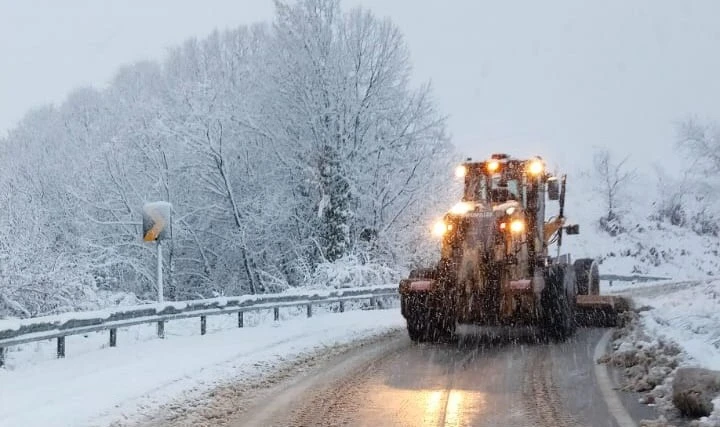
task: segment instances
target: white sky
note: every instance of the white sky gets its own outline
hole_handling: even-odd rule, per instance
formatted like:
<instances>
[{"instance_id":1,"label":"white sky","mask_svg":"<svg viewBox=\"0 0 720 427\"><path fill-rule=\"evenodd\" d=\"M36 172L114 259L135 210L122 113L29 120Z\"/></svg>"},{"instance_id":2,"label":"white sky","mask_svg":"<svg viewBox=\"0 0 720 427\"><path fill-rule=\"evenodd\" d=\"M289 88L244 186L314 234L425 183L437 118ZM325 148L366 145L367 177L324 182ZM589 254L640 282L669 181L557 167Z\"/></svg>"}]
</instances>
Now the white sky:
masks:
<instances>
[{"instance_id":1,"label":"white sky","mask_svg":"<svg viewBox=\"0 0 720 427\"><path fill-rule=\"evenodd\" d=\"M470 156L485 157L491 152L504 151L519 155L541 154L564 166L578 158L589 159L589 148L606 145L619 155L629 154L636 165L673 156L674 123L692 114L720 119L720 2L709 0L560 1L398 0L345 0L345 6L363 4L382 16L390 16L402 29L410 46L418 80L432 80L440 108L448 116L454 143ZM120 65L142 59L161 59L168 48L192 36L202 36L214 30L271 18L274 10L271 0L144 0L106 1L0 0L0 135L15 124L31 106L60 101L75 87L90 84L103 87Z\"/></svg>"}]
</instances>

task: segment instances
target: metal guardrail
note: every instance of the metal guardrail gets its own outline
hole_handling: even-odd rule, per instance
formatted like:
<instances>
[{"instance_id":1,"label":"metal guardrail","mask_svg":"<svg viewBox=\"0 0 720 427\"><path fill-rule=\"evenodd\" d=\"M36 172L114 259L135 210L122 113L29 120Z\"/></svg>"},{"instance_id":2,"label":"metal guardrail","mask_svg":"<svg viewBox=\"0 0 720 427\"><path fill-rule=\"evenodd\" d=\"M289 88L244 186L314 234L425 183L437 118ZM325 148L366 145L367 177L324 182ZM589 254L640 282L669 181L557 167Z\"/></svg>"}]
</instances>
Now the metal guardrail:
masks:
<instances>
[{"instance_id":1,"label":"metal guardrail","mask_svg":"<svg viewBox=\"0 0 720 427\"><path fill-rule=\"evenodd\" d=\"M630 297L650 297L667 294L684 290L695 287L709 284L709 283L718 279L709 278L705 279L688 280L680 281L676 281L658 284L651 286L638 286L630 288L626 288L617 292L619 294Z\"/></svg>"},{"instance_id":2,"label":"metal guardrail","mask_svg":"<svg viewBox=\"0 0 720 427\"><path fill-rule=\"evenodd\" d=\"M199 317L201 336L206 333L207 316L238 314L238 327L244 327L244 312L273 309L275 322L279 320L280 308L306 306L306 316L311 318L313 305L338 303L340 312L345 311L345 302L350 301L368 300L373 308L378 307L378 298L398 296L397 286L355 288L318 292L311 291L301 294L249 295L238 297L218 298L146 305L91 312L68 313L61 315L19 320L0 320L0 368L4 365L6 349L11 346L57 338L57 358L65 357L65 337L109 330L109 347L117 346L117 328L156 323L158 337L164 338L165 321Z\"/></svg>"},{"instance_id":3,"label":"metal guardrail","mask_svg":"<svg viewBox=\"0 0 720 427\"><path fill-rule=\"evenodd\" d=\"M604 274L600 274L600 280L608 281L612 283L613 281L636 282L664 281L671 280L673 279L669 277L650 276L637 274L633 275L626 275Z\"/></svg>"}]
</instances>

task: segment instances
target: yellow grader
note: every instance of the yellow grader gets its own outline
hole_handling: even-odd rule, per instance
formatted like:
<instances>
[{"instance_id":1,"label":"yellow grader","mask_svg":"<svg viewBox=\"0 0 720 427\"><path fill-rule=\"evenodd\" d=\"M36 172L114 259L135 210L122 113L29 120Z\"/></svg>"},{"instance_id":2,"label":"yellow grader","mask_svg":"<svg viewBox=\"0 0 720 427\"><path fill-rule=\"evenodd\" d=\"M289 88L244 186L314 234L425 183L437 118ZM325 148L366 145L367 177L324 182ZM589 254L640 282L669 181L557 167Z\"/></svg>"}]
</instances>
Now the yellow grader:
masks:
<instances>
[{"instance_id":1,"label":"yellow grader","mask_svg":"<svg viewBox=\"0 0 720 427\"><path fill-rule=\"evenodd\" d=\"M566 176L554 176L546 171L546 166L540 157L523 160L514 159L505 154L495 154L485 161L467 161L457 168L456 175L464 180L464 191L461 201L451 208L433 228L433 233L442 240L440 258L435 267L412 270L408 278L400 281L401 311L406 320L409 337L415 341L443 341L453 336L457 324L475 324L483 326L531 327L552 338L564 339L572 335L577 324L602 326L615 324L618 311L625 308L625 301L614 297L599 295L599 273L597 263L592 259L579 259L572 262L569 255L559 255L564 233L570 235L579 234L579 226L566 224L564 213ZM546 201L558 201L558 214L546 220ZM552 257L548 250L555 243L558 255Z\"/></svg>"}]
</instances>

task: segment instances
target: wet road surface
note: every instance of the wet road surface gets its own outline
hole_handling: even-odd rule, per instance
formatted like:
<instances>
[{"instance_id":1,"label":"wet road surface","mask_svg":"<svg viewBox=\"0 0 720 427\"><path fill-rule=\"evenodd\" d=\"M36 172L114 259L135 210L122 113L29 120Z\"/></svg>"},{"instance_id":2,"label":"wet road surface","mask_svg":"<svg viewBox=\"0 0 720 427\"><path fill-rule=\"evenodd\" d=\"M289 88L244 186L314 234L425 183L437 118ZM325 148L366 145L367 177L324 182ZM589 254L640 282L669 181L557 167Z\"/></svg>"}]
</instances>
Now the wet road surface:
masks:
<instances>
[{"instance_id":1,"label":"wet road surface","mask_svg":"<svg viewBox=\"0 0 720 427\"><path fill-rule=\"evenodd\" d=\"M565 343L541 343L529 337L496 340L470 335L450 344L413 344L403 335L399 335L384 343L332 362L317 372L293 384L275 391L230 424L236 426L548 426L618 426L602 396L595 375L594 350L605 329L580 329L573 339ZM652 409L636 403L636 396L627 394L622 397L627 411L637 423L642 418L655 418Z\"/></svg>"}]
</instances>

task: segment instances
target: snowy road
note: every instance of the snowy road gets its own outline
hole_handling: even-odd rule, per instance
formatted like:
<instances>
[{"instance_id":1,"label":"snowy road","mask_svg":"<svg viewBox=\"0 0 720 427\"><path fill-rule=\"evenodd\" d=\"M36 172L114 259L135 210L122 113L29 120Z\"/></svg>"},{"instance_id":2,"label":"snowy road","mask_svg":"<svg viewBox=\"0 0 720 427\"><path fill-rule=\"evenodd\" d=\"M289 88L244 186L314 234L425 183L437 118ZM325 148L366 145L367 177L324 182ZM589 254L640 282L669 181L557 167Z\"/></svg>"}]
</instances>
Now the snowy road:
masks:
<instances>
[{"instance_id":1,"label":"snowy road","mask_svg":"<svg viewBox=\"0 0 720 427\"><path fill-rule=\"evenodd\" d=\"M260 396L243 414L226 421L230 426L332 426L337 425L456 426L473 425L496 426L618 426L608 409L595 376L594 350L605 329L581 329L573 340L562 344L534 343L528 339L517 342L487 342L473 338L447 345L414 345L401 332L381 342L329 361L314 372L290 383L277 385ZM637 404L634 395L619 394L627 411L636 422L643 418L654 418L650 408Z\"/></svg>"},{"instance_id":2,"label":"snowy road","mask_svg":"<svg viewBox=\"0 0 720 427\"><path fill-rule=\"evenodd\" d=\"M185 335L196 324L171 323L168 340L129 341L130 330L123 333L123 345L112 349L83 349L83 341L94 342L106 336L76 337L66 360L42 359L46 347L33 346L12 353L8 370L0 370L0 426L113 426L174 427L178 426L353 425L581 425L614 426L602 391L597 386L595 357L596 345L606 330L580 329L572 341L562 344L540 344L527 339L514 342L489 342L471 335L449 345L412 344L408 338L398 309L318 315L310 319L296 318L240 329L224 329L219 323L207 336ZM633 418L656 418L637 402L637 396L609 391L622 399Z\"/></svg>"}]
</instances>

